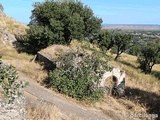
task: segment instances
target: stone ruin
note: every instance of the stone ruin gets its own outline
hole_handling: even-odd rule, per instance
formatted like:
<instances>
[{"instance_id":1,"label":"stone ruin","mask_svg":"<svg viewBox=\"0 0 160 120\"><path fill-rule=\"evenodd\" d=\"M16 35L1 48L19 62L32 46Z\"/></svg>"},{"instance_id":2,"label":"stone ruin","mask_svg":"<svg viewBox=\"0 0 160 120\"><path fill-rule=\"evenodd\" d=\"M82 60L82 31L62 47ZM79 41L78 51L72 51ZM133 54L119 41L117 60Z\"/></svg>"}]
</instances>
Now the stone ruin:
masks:
<instances>
[{"instance_id":1,"label":"stone ruin","mask_svg":"<svg viewBox=\"0 0 160 120\"><path fill-rule=\"evenodd\" d=\"M120 69L120 68L115 67L111 67L113 68L112 71L106 71L103 75L101 79L99 80L100 82L98 86L100 88L101 88L108 93L109 91L109 95L111 93L112 95L120 97L123 96L125 91L124 92L125 86L125 71ZM56 54L64 52L66 52L70 51L70 48L66 46L62 45L53 45L49 47L38 52L36 58L34 59L40 63L43 63L44 67L49 70L54 70L56 66L56 62L55 61L57 57ZM109 87L106 86L105 83L109 77L112 77L113 84Z\"/></svg>"},{"instance_id":2,"label":"stone ruin","mask_svg":"<svg viewBox=\"0 0 160 120\"><path fill-rule=\"evenodd\" d=\"M105 82L107 81L107 78L112 77L114 83L112 87L113 88L107 88L110 90L106 92L111 92L112 95L120 97L124 95L125 91L124 92L125 86L125 71L120 69L120 68L113 67L112 71L106 71L103 75L101 79L100 78L99 82L100 80L99 87L103 88L107 87L105 86Z\"/></svg>"}]
</instances>

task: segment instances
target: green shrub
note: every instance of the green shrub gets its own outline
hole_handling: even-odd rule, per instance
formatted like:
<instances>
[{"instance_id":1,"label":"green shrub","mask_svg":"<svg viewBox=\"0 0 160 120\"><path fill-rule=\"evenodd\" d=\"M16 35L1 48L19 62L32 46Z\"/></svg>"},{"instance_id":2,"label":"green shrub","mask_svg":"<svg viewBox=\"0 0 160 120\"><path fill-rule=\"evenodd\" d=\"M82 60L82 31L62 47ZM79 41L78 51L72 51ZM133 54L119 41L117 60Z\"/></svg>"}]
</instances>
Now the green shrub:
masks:
<instances>
[{"instance_id":1,"label":"green shrub","mask_svg":"<svg viewBox=\"0 0 160 120\"><path fill-rule=\"evenodd\" d=\"M10 103L14 103L12 102L14 101L16 97L20 97L22 94L21 88L23 88L28 84L25 82L16 80L18 79L17 71L16 73L15 67L14 67L10 65L8 65L2 62L0 62L0 84L3 89L4 90L0 92L6 97L8 101L6 102Z\"/></svg>"},{"instance_id":2,"label":"green shrub","mask_svg":"<svg viewBox=\"0 0 160 120\"><path fill-rule=\"evenodd\" d=\"M61 93L67 94L67 95L71 97L76 98L79 100L83 100L86 99L90 101L96 101L103 97L103 91L98 88L99 80L107 69L108 71L109 69L107 62L107 57L102 59L102 53L96 52L92 53L91 55L84 51L76 50L78 51L73 51L66 54L61 54L56 63L56 69L52 71L50 71L49 76L46 80L45 83L47 83L49 87L51 87L57 90Z\"/></svg>"}]
</instances>

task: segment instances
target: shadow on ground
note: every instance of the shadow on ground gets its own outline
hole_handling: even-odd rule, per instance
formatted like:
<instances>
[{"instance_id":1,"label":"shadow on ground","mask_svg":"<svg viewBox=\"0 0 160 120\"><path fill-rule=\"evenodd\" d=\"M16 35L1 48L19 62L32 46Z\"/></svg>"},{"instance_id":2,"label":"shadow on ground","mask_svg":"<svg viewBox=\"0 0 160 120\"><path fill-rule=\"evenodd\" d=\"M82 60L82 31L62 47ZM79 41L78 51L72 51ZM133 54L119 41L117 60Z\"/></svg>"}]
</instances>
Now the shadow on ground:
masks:
<instances>
[{"instance_id":1,"label":"shadow on ground","mask_svg":"<svg viewBox=\"0 0 160 120\"><path fill-rule=\"evenodd\" d=\"M138 68L134 65L128 62L124 61L118 61L123 64L131 67L135 69L136 69Z\"/></svg>"},{"instance_id":2,"label":"shadow on ground","mask_svg":"<svg viewBox=\"0 0 160 120\"><path fill-rule=\"evenodd\" d=\"M157 120L160 120L160 95L158 95L154 93L145 91L135 88L126 87L125 90L126 98L129 100L133 102L137 102L137 100L139 104L144 105L145 105L147 109L147 113L152 114L158 114L159 119L158 117Z\"/></svg>"},{"instance_id":3,"label":"shadow on ground","mask_svg":"<svg viewBox=\"0 0 160 120\"><path fill-rule=\"evenodd\" d=\"M153 75L158 79L160 80L160 71L153 70L151 73Z\"/></svg>"}]
</instances>

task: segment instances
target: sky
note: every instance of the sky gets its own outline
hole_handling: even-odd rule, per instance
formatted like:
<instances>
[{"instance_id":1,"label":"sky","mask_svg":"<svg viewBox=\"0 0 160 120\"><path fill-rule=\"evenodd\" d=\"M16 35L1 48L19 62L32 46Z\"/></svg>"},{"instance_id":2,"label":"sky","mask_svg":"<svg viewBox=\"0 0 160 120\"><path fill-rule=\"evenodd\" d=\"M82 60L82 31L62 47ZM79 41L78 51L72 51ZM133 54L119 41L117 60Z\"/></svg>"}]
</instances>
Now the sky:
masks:
<instances>
[{"instance_id":1,"label":"sky","mask_svg":"<svg viewBox=\"0 0 160 120\"><path fill-rule=\"evenodd\" d=\"M82 4L83 3L92 9L94 13L94 15L100 18L102 18L103 22L103 24L159 24L160 26L160 0L81 0ZM0 3L3 5L4 9L4 13L20 22L27 24L29 23L31 14L33 14L30 12L34 9L32 5L36 2L43 2L46 0L0 0Z\"/></svg>"}]
</instances>

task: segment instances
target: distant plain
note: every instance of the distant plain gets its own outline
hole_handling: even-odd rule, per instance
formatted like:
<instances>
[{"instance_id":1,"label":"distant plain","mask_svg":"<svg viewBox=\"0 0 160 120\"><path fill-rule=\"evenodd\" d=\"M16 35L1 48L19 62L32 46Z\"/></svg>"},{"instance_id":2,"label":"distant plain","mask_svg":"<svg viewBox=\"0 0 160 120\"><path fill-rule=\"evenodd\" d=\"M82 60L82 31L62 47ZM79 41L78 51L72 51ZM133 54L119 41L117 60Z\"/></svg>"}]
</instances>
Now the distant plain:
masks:
<instances>
[{"instance_id":1,"label":"distant plain","mask_svg":"<svg viewBox=\"0 0 160 120\"><path fill-rule=\"evenodd\" d=\"M154 24L104 24L103 26L102 24L102 29L109 29L113 30L116 29L127 30L136 31L134 30L147 31L160 31L160 25Z\"/></svg>"}]
</instances>

